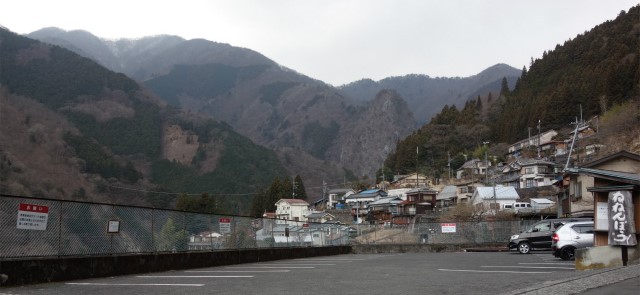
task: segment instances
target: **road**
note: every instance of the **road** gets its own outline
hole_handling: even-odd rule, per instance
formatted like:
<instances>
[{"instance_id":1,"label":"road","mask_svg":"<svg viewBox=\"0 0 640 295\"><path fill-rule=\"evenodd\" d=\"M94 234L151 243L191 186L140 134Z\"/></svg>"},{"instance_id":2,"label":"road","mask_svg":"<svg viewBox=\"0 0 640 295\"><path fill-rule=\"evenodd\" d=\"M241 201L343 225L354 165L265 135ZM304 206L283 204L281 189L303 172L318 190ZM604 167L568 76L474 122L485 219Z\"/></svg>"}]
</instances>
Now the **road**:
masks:
<instances>
[{"instance_id":1,"label":"road","mask_svg":"<svg viewBox=\"0 0 640 295\"><path fill-rule=\"evenodd\" d=\"M453 253L417 253L327 256L303 259L284 260L228 266L123 276L33 285L0 289L0 294L69 294L73 295L100 294L152 294L157 295L174 294L386 294L568 294L585 291L593 292L599 289L588 290L583 287L594 281L593 277L602 277L607 281L617 274L609 271L575 271L573 262L565 262L554 257L548 252L536 252L526 255L509 252L457 252ZM635 266L628 271L640 280L640 266ZM566 286L571 286L568 292Z\"/></svg>"}]
</instances>

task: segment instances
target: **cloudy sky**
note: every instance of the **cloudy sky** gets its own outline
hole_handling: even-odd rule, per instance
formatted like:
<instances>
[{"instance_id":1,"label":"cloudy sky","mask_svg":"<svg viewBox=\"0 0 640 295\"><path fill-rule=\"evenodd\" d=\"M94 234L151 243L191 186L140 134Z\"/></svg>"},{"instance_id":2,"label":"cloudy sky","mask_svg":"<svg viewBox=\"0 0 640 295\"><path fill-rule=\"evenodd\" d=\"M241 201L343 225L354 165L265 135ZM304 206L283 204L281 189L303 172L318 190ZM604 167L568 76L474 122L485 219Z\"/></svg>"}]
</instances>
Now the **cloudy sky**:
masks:
<instances>
[{"instance_id":1,"label":"cloudy sky","mask_svg":"<svg viewBox=\"0 0 640 295\"><path fill-rule=\"evenodd\" d=\"M540 58L544 50L549 50L605 21L614 19L620 12L638 4L638 0L482 0L226 0L187 0L183 1L145 0L76 1L72 0L8 0L0 6L0 25L20 34L26 34L44 27L57 27L67 30L86 30L99 37L112 39L140 37L161 34L177 35L187 39L200 38L255 50L282 65L309 76L337 86L364 78L380 79L414 73L440 77L471 76L496 63L506 63L519 69L530 64L531 58Z\"/></svg>"}]
</instances>

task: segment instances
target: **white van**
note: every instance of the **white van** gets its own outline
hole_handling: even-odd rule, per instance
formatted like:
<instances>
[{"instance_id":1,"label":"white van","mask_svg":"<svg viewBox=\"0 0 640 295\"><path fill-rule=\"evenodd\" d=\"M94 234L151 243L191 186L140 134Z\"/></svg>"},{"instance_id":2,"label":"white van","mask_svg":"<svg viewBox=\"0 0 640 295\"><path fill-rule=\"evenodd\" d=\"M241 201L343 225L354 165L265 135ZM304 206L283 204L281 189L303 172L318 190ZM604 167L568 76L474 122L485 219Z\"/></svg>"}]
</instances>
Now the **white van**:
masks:
<instances>
[{"instance_id":1,"label":"white van","mask_svg":"<svg viewBox=\"0 0 640 295\"><path fill-rule=\"evenodd\" d=\"M522 202L516 202L514 203L506 204L502 204L502 209L509 209L515 211L516 213L521 212L529 212L533 211L533 209L530 203Z\"/></svg>"}]
</instances>

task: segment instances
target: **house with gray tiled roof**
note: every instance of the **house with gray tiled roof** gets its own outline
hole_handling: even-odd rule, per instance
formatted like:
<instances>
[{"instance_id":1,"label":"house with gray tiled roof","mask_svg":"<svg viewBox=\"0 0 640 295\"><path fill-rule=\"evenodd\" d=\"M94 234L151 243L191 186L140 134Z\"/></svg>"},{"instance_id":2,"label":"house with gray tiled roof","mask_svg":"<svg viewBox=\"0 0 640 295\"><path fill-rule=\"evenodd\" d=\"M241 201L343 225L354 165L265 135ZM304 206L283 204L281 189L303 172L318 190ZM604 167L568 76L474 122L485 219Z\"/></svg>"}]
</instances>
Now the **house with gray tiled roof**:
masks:
<instances>
[{"instance_id":1,"label":"house with gray tiled roof","mask_svg":"<svg viewBox=\"0 0 640 295\"><path fill-rule=\"evenodd\" d=\"M508 187L500 185L495 186L481 187L477 187L471 199L471 202L476 212L486 212L491 215L494 215L506 205L515 203L520 198L514 187Z\"/></svg>"},{"instance_id":2,"label":"house with gray tiled roof","mask_svg":"<svg viewBox=\"0 0 640 295\"><path fill-rule=\"evenodd\" d=\"M545 160L537 159L519 158L504 166L500 177L496 182L506 186L518 188L527 188L549 186L554 184L558 175L558 170L560 167L555 163Z\"/></svg>"}]
</instances>

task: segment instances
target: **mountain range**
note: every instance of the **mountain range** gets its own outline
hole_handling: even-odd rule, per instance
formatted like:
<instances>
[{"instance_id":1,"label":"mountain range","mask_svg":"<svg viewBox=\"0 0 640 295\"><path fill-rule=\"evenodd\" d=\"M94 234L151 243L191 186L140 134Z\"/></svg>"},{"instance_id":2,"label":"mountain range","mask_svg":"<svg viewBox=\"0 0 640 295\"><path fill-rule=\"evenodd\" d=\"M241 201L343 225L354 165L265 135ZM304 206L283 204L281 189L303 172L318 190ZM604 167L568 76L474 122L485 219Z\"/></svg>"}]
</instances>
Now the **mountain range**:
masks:
<instances>
[{"instance_id":1,"label":"mountain range","mask_svg":"<svg viewBox=\"0 0 640 295\"><path fill-rule=\"evenodd\" d=\"M505 65L496 65L474 76L466 78L432 78L420 75L410 75L385 79L378 82L363 80L336 88L283 67L255 51L201 39L187 40L174 36L161 35L136 39L104 40L85 31L65 31L55 28L46 28L27 35L28 37L64 47L93 60L115 72L120 72L142 83L169 104L228 123L234 130L261 145L276 150L296 150L296 154L305 153L320 160L334 163L351 171L356 177L371 176L379 166L379 156L366 156L394 148L395 141L411 133L418 125L428 120L446 105L463 105L466 101L499 89L501 78L516 79L521 71ZM406 103L378 103L379 98L406 100ZM395 94L377 95L384 89L395 90ZM376 122L388 122L372 130ZM377 113L376 118L369 117L370 113Z\"/></svg>"}]
</instances>

